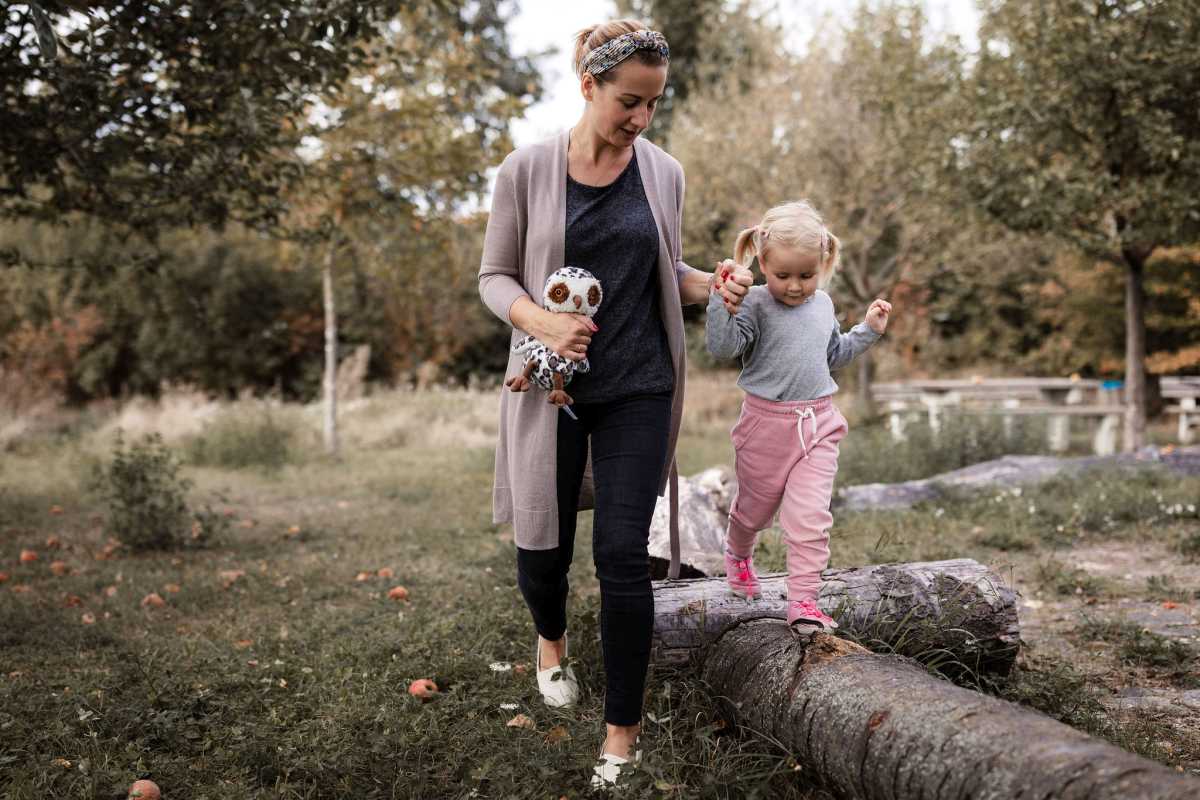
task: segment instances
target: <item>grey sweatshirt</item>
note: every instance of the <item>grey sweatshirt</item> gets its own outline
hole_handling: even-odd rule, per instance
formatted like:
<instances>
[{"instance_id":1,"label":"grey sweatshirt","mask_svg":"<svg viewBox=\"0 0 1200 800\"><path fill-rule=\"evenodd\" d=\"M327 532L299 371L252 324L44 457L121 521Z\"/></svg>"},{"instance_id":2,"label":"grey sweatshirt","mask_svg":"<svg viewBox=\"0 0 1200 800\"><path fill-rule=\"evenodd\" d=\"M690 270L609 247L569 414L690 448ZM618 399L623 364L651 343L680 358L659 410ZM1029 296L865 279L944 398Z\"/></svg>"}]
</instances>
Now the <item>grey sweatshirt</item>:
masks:
<instances>
[{"instance_id":1,"label":"grey sweatshirt","mask_svg":"<svg viewBox=\"0 0 1200 800\"><path fill-rule=\"evenodd\" d=\"M766 286L752 286L735 316L727 312L719 295L711 294L707 308L706 339L708 351L717 358L741 357L742 369L737 384L748 393L772 401L812 400L836 393L838 387L831 374L865 351L881 337L864 322L857 324L848 333L842 334L835 316L832 299L826 292L818 290L809 300L798 306L789 306L774 299Z\"/></svg>"}]
</instances>

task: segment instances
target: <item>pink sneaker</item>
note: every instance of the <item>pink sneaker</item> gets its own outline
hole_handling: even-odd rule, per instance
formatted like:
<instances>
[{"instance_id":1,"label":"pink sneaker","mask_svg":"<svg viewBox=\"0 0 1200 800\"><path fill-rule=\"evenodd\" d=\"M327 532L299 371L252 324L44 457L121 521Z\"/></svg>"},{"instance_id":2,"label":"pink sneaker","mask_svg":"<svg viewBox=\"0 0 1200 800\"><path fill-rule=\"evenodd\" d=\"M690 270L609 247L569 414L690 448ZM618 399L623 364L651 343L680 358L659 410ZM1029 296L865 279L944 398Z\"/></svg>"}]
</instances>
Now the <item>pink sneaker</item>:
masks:
<instances>
[{"instance_id":1,"label":"pink sneaker","mask_svg":"<svg viewBox=\"0 0 1200 800\"><path fill-rule=\"evenodd\" d=\"M731 590L735 595L749 599L760 594L760 587L758 577L754 571L752 556L743 559L735 556L726 550L724 554L725 561L727 582Z\"/></svg>"},{"instance_id":2,"label":"pink sneaker","mask_svg":"<svg viewBox=\"0 0 1200 800\"><path fill-rule=\"evenodd\" d=\"M788 607L787 621L789 625L795 625L798 629L807 630L822 630L828 632L837 628L838 624L830 617L820 610L814 602L809 600L802 601L790 601Z\"/></svg>"}]
</instances>

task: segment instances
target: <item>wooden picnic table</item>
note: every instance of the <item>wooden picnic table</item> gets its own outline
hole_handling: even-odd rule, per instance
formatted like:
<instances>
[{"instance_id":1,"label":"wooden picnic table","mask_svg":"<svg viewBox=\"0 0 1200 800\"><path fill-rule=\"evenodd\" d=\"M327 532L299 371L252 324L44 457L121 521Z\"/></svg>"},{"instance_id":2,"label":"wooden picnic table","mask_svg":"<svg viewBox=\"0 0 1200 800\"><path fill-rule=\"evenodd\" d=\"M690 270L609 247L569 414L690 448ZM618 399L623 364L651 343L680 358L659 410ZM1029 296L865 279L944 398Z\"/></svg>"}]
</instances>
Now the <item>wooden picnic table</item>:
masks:
<instances>
[{"instance_id":1,"label":"wooden picnic table","mask_svg":"<svg viewBox=\"0 0 1200 800\"><path fill-rule=\"evenodd\" d=\"M1071 416L1094 418L1101 421L1092 444L1098 455L1107 455L1115 452L1120 420L1124 409L1115 393L1107 389L1104 381L1077 377L1055 378L1022 377L1014 378L975 378L967 379L920 379L898 382L881 382L871 386L875 398L887 404L890 427L894 438L902 440L906 417L923 409L928 416L930 428L939 431L941 414L948 408L967 413L999 413L1004 415L1004 427L1011 433L1014 417L1018 415L1046 415L1048 445L1052 451L1064 451L1069 445Z\"/></svg>"},{"instance_id":2,"label":"wooden picnic table","mask_svg":"<svg viewBox=\"0 0 1200 800\"><path fill-rule=\"evenodd\" d=\"M1200 410L1197 403L1200 398L1200 376L1163 376L1160 380L1160 391L1163 398L1177 400L1176 404L1168 405L1165 410L1166 414L1179 415L1177 438L1181 444L1190 444L1194 437L1192 428L1200 426Z\"/></svg>"}]
</instances>

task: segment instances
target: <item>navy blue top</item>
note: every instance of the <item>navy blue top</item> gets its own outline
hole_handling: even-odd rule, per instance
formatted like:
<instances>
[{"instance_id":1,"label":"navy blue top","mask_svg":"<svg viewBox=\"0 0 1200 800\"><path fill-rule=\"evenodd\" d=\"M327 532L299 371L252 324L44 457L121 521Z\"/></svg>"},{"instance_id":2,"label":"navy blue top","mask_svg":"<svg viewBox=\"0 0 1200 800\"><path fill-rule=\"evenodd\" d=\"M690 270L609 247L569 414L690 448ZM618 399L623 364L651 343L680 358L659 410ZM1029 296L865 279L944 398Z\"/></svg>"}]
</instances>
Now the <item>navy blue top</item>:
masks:
<instances>
[{"instance_id":1,"label":"navy blue top","mask_svg":"<svg viewBox=\"0 0 1200 800\"><path fill-rule=\"evenodd\" d=\"M598 187L581 184L567 175L565 265L585 268L600 280L604 298L593 320L600 329L593 336L587 352L591 372L575 375L566 390L576 402L604 402L642 394L673 390L674 372L660 309L658 271L659 233L644 190L635 154L623 172L610 184Z\"/></svg>"}]
</instances>

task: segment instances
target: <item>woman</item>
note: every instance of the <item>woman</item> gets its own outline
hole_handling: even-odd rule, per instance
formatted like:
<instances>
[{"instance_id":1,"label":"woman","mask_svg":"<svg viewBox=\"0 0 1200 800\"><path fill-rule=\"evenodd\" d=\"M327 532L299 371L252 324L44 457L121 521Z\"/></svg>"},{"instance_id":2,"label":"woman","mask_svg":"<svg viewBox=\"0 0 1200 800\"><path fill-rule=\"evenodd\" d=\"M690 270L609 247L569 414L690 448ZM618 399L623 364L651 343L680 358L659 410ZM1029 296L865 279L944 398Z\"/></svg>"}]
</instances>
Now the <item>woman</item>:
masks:
<instances>
[{"instance_id":1,"label":"woman","mask_svg":"<svg viewBox=\"0 0 1200 800\"><path fill-rule=\"evenodd\" d=\"M693 269L681 261L682 170L676 160L639 136L649 125L667 80L668 49L665 37L632 20L620 20L582 30L576 40L575 66L586 107L577 125L549 140L517 149L506 158L498 172L479 276L481 298L493 312L514 327L511 344L528 332L565 358L590 360L591 372L576 376L569 386L574 417L547 403L545 393L503 391L493 500L495 521L513 523L517 549L518 583L538 631L535 672L546 704L569 707L578 697L578 685L570 668L559 665L567 653L566 598L581 486L589 465L594 487L593 553L601 591L600 627L607 684L605 702L606 734L593 784L614 784L621 766L634 756L652 636L653 606L647 548L649 525L656 501L671 474L683 402L685 364L682 304L706 303L710 291L719 291L731 309L740 302L753 278L744 268L713 290L713 275ZM545 311L537 301L549 274L566 265L589 269L601 282L604 300L595 317ZM513 353L507 375L518 374L522 359Z\"/></svg>"}]
</instances>

